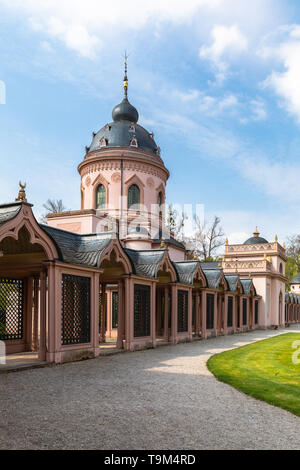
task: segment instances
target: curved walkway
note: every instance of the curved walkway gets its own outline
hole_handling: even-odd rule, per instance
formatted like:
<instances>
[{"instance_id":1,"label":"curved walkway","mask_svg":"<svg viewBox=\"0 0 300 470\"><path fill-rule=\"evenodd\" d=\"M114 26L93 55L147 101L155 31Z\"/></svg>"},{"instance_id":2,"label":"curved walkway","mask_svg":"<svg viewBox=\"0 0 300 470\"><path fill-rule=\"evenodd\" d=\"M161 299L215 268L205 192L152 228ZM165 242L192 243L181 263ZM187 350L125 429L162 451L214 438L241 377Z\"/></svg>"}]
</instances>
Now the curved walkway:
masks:
<instances>
[{"instance_id":1,"label":"curved walkway","mask_svg":"<svg viewBox=\"0 0 300 470\"><path fill-rule=\"evenodd\" d=\"M300 449L300 419L292 414L242 394L229 386L219 382L210 374L205 364L210 355L282 333L300 330L298 326L286 330L276 331L258 331L236 336L225 337L132 353L128 353L60 366L0 375L0 449L7 449L167 449Z\"/></svg>"}]
</instances>

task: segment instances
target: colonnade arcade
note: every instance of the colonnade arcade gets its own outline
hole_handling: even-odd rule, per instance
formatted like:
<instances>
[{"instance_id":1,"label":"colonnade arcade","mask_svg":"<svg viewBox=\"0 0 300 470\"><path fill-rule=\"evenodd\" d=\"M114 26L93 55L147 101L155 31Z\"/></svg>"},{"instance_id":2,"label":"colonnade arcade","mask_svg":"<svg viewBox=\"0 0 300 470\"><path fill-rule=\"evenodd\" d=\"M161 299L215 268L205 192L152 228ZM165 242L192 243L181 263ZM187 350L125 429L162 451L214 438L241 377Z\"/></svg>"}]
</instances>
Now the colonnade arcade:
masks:
<instances>
[{"instance_id":1,"label":"colonnade arcade","mask_svg":"<svg viewBox=\"0 0 300 470\"><path fill-rule=\"evenodd\" d=\"M7 352L36 351L40 359L52 362L60 362L98 356L101 350L100 346L113 339L117 348L131 350L155 346L160 342L177 342L237 332L258 326L259 299L256 295L252 282L248 280L248 292L238 278L234 289L221 270L209 270L198 261L172 262L167 249L143 251L136 251L123 248L116 234L110 233L87 236L81 236L38 224L28 203L0 206L0 339L5 341Z\"/></svg>"}]
</instances>

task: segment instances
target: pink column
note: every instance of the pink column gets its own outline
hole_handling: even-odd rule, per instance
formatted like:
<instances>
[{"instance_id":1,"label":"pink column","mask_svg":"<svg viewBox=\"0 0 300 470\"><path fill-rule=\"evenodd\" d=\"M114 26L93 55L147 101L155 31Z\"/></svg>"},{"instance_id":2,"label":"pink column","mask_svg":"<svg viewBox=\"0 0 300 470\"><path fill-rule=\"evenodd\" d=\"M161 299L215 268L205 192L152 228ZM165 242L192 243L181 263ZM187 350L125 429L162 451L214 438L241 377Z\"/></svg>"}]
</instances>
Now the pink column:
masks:
<instances>
[{"instance_id":1,"label":"pink column","mask_svg":"<svg viewBox=\"0 0 300 470\"><path fill-rule=\"evenodd\" d=\"M240 331L243 331L243 297L240 297Z\"/></svg>"},{"instance_id":2,"label":"pink column","mask_svg":"<svg viewBox=\"0 0 300 470\"><path fill-rule=\"evenodd\" d=\"M95 273L92 279L92 289L91 296L92 300L91 305L91 340L93 349L94 357L98 357L100 353L99 346L99 301L100 279L100 275L97 273Z\"/></svg>"},{"instance_id":3,"label":"pink column","mask_svg":"<svg viewBox=\"0 0 300 470\"><path fill-rule=\"evenodd\" d=\"M61 273L58 277L56 266L50 264L48 268L48 350L46 356L47 361L52 362L61 362L61 353L59 352L61 347Z\"/></svg>"},{"instance_id":4,"label":"pink column","mask_svg":"<svg viewBox=\"0 0 300 470\"><path fill-rule=\"evenodd\" d=\"M172 308L171 335L171 339L172 343L176 344L178 341L177 322L177 305L178 301L177 296L177 287L176 285L172 285Z\"/></svg>"},{"instance_id":5,"label":"pink column","mask_svg":"<svg viewBox=\"0 0 300 470\"><path fill-rule=\"evenodd\" d=\"M164 340L167 341L169 340L169 288L167 287L165 287L164 292L164 299L165 297L164 306Z\"/></svg>"},{"instance_id":6,"label":"pink column","mask_svg":"<svg viewBox=\"0 0 300 470\"><path fill-rule=\"evenodd\" d=\"M201 335L203 339L206 339L207 337L206 318L206 291L204 290L202 291L201 314L201 320L202 318L201 325Z\"/></svg>"},{"instance_id":7,"label":"pink column","mask_svg":"<svg viewBox=\"0 0 300 470\"><path fill-rule=\"evenodd\" d=\"M117 348L122 349L123 347L123 340L125 339L124 330L124 306L123 285L123 281L119 281L118 284L118 327L117 344Z\"/></svg>"},{"instance_id":8,"label":"pink column","mask_svg":"<svg viewBox=\"0 0 300 470\"><path fill-rule=\"evenodd\" d=\"M38 329L39 301L39 278L35 276L34 280L34 284L33 311L33 327L32 346L32 350L34 351L38 351Z\"/></svg>"},{"instance_id":9,"label":"pink column","mask_svg":"<svg viewBox=\"0 0 300 470\"><path fill-rule=\"evenodd\" d=\"M156 282L152 282L151 289L151 323L150 321L151 327L151 336L152 344L155 349L156 345Z\"/></svg>"},{"instance_id":10,"label":"pink column","mask_svg":"<svg viewBox=\"0 0 300 470\"><path fill-rule=\"evenodd\" d=\"M38 356L41 361L46 361L46 293L47 295L46 288L46 272L41 272L40 277L40 303L39 307L40 317L40 338L39 345Z\"/></svg>"},{"instance_id":11,"label":"pink column","mask_svg":"<svg viewBox=\"0 0 300 470\"><path fill-rule=\"evenodd\" d=\"M27 351L31 351L32 349L32 321L33 299L33 284L34 278L31 276L26 279L26 307L25 326L26 324L25 333L25 350Z\"/></svg>"},{"instance_id":12,"label":"pink column","mask_svg":"<svg viewBox=\"0 0 300 470\"><path fill-rule=\"evenodd\" d=\"M229 334L228 333L228 299L229 296L226 292L224 295L224 319L223 330L225 335Z\"/></svg>"},{"instance_id":13,"label":"pink column","mask_svg":"<svg viewBox=\"0 0 300 470\"><path fill-rule=\"evenodd\" d=\"M133 319L134 313L133 309L134 305L133 298L133 281L129 278L125 278L125 350L131 350L132 346L132 342L134 338L133 323Z\"/></svg>"},{"instance_id":14,"label":"pink column","mask_svg":"<svg viewBox=\"0 0 300 470\"><path fill-rule=\"evenodd\" d=\"M191 341L193 337L192 326L192 288L190 288L188 292L188 328L189 340Z\"/></svg>"},{"instance_id":15,"label":"pink column","mask_svg":"<svg viewBox=\"0 0 300 470\"><path fill-rule=\"evenodd\" d=\"M218 333L218 319L219 315L218 308L218 295L216 292L214 295L214 333L217 337Z\"/></svg>"},{"instance_id":16,"label":"pink column","mask_svg":"<svg viewBox=\"0 0 300 470\"><path fill-rule=\"evenodd\" d=\"M200 317L201 313L200 308L200 300L199 293L197 290L195 297L195 335L198 336L199 336L200 332Z\"/></svg>"}]
</instances>

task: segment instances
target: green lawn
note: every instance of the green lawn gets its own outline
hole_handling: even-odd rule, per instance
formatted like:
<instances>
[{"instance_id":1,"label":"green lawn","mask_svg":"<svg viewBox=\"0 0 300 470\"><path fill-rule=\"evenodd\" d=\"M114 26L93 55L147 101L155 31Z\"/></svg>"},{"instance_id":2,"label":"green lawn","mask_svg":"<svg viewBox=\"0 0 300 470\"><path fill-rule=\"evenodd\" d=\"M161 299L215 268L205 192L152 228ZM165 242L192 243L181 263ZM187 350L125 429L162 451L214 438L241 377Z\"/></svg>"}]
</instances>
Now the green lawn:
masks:
<instances>
[{"instance_id":1,"label":"green lawn","mask_svg":"<svg viewBox=\"0 0 300 470\"><path fill-rule=\"evenodd\" d=\"M227 351L213 356L208 360L207 365L210 371L215 375L217 379L230 385L242 392L269 403L284 408L300 417L300 365L293 364L292 356L297 350L292 348L293 343L300 340L300 334L294 333L289 333L248 345L231 351Z\"/></svg>"}]
</instances>

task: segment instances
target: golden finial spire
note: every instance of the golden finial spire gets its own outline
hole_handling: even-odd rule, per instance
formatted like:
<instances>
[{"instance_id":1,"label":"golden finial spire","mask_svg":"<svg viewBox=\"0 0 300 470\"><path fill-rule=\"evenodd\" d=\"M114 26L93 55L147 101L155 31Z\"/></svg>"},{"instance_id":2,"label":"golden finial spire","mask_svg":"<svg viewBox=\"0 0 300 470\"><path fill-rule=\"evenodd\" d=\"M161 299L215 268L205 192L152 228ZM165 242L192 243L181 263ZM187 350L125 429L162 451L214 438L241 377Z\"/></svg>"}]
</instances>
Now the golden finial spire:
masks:
<instances>
[{"instance_id":1,"label":"golden finial spire","mask_svg":"<svg viewBox=\"0 0 300 470\"><path fill-rule=\"evenodd\" d=\"M198 261L198 255L196 250L194 250L193 259L196 261Z\"/></svg>"},{"instance_id":2,"label":"golden finial spire","mask_svg":"<svg viewBox=\"0 0 300 470\"><path fill-rule=\"evenodd\" d=\"M229 242L228 238L226 238L225 243L226 246L228 246Z\"/></svg>"},{"instance_id":3,"label":"golden finial spire","mask_svg":"<svg viewBox=\"0 0 300 470\"><path fill-rule=\"evenodd\" d=\"M17 202L21 201L22 202L27 202L26 194L25 190L26 186L26 183L22 184L20 180L19 183L20 188L18 196L15 200Z\"/></svg>"},{"instance_id":4,"label":"golden finial spire","mask_svg":"<svg viewBox=\"0 0 300 470\"><path fill-rule=\"evenodd\" d=\"M278 243L278 237L279 236L275 235L275 243Z\"/></svg>"},{"instance_id":5,"label":"golden finial spire","mask_svg":"<svg viewBox=\"0 0 300 470\"><path fill-rule=\"evenodd\" d=\"M260 234L258 230L258 227L256 227L256 230L253 234L255 238L258 238Z\"/></svg>"},{"instance_id":6,"label":"golden finial spire","mask_svg":"<svg viewBox=\"0 0 300 470\"><path fill-rule=\"evenodd\" d=\"M165 243L165 239L163 236L161 239L161 243L160 247L161 249L165 249L166 247Z\"/></svg>"},{"instance_id":7,"label":"golden finial spire","mask_svg":"<svg viewBox=\"0 0 300 470\"><path fill-rule=\"evenodd\" d=\"M284 242L283 244L283 248L285 251L286 248L286 244Z\"/></svg>"},{"instance_id":8,"label":"golden finial spire","mask_svg":"<svg viewBox=\"0 0 300 470\"><path fill-rule=\"evenodd\" d=\"M125 50L124 61L124 78L123 82L124 92L124 98L127 99L128 93L128 85L127 68L127 61L128 57L126 52Z\"/></svg>"}]
</instances>

